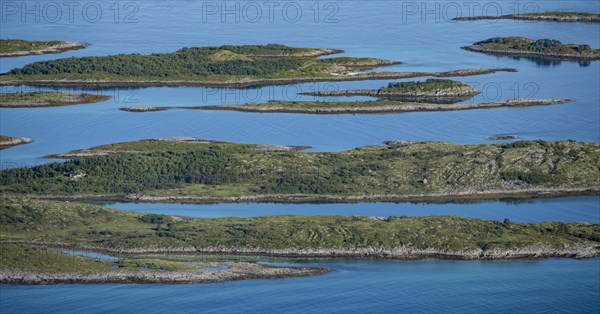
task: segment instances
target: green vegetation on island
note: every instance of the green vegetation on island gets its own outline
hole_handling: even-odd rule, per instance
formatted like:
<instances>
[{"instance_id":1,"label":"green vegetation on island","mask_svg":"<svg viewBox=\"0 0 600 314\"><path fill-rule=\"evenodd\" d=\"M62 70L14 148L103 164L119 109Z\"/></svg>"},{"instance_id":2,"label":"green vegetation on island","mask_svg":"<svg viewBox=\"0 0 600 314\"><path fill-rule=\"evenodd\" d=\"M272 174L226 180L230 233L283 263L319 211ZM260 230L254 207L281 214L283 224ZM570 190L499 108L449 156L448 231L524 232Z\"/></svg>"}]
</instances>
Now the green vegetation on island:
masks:
<instances>
[{"instance_id":1,"label":"green vegetation on island","mask_svg":"<svg viewBox=\"0 0 600 314\"><path fill-rule=\"evenodd\" d=\"M282 45L271 44L262 46L251 45L247 46L231 46L184 48L172 53L157 53L148 55L134 54L72 58L36 62L11 71L0 77L0 82L7 83L54 81L55 84L62 85L72 82L83 84L120 83L124 84L161 82L177 84L241 84L274 80L311 80L317 78L350 78L351 71L371 69L379 66L397 64L399 62L369 58L353 58L347 57L320 59L316 57L342 52L338 50L315 48L295 48Z\"/></svg>"},{"instance_id":2,"label":"green vegetation on island","mask_svg":"<svg viewBox=\"0 0 600 314\"><path fill-rule=\"evenodd\" d=\"M250 218L192 219L165 215L137 213L110 209L95 205L71 202L43 201L3 198L1 202L0 221L3 227L0 231L0 239L5 243L35 243L104 251L122 254L135 254L161 252L264 254L280 256L334 256L413 258L430 257L476 259L487 258L576 257L599 256L600 224L551 222L535 223L516 223L506 219L502 222L469 218L444 216L414 217L400 217L392 216L387 218L327 216L281 216ZM30 270L55 270L66 271L79 265L31 265L31 261L19 266ZM8 256L3 256L3 266L19 267L12 255L19 252L9 252ZM97 263L80 266L92 270L104 265Z\"/></svg>"},{"instance_id":3,"label":"green vegetation on island","mask_svg":"<svg viewBox=\"0 0 600 314\"><path fill-rule=\"evenodd\" d=\"M2 149L19 145L23 144L27 144L32 142L34 141L28 138L11 136L0 135L0 149Z\"/></svg>"},{"instance_id":4,"label":"green vegetation on island","mask_svg":"<svg viewBox=\"0 0 600 314\"><path fill-rule=\"evenodd\" d=\"M449 103L453 103L467 99L480 93L479 90L467 84L462 82L443 79L428 79L424 81L416 81L389 83L388 86L377 89L345 90L321 91L300 93L304 95L321 96L329 97L330 96L368 96L382 98L388 98L398 100L418 102Z\"/></svg>"},{"instance_id":5,"label":"green vegetation on island","mask_svg":"<svg viewBox=\"0 0 600 314\"><path fill-rule=\"evenodd\" d=\"M559 40L545 39L534 40L523 37L497 37L478 42L470 46L462 47L464 49L470 51L502 55L529 56L538 56L568 60L596 60L600 59L600 49L594 49L585 44L562 44Z\"/></svg>"},{"instance_id":6,"label":"green vegetation on island","mask_svg":"<svg viewBox=\"0 0 600 314\"><path fill-rule=\"evenodd\" d=\"M110 96L81 93L53 91L38 91L34 92L0 93L0 108L27 108L48 107L72 105L94 103L104 101L110 98Z\"/></svg>"},{"instance_id":7,"label":"green vegetation on island","mask_svg":"<svg viewBox=\"0 0 600 314\"><path fill-rule=\"evenodd\" d=\"M449 111L479 109L488 109L504 107L523 107L544 105L563 104L571 101L567 99L532 99L518 98L508 100L488 103L468 104L448 104L408 102L389 100L362 101L273 101L265 103L238 105L202 106L196 107L164 107L152 108L155 110L138 110L134 107L130 108L124 108L121 110L140 112L164 110L173 108L184 109L217 110L227 110L247 112L272 113L278 112L287 113L328 114L354 114L387 113L421 112L432 111Z\"/></svg>"},{"instance_id":8,"label":"green vegetation on island","mask_svg":"<svg viewBox=\"0 0 600 314\"><path fill-rule=\"evenodd\" d=\"M529 13L515 14L492 16L470 16L453 18L453 20L463 21L468 20L485 20L502 19L525 20L547 21L562 22L577 22L600 23L600 14L581 12L570 12L550 11L548 12L541 12Z\"/></svg>"},{"instance_id":9,"label":"green vegetation on island","mask_svg":"<svg viewBox=\"0 0 600 314\"><path fill-rule=\"evenodd\" d=\"M369 146L341 152L301 152L299 147L239 144L201 140L184 139L180 140L147 140L112 144L55 156L71 159L65 162L56 162L29 168L0 170L0 191L5 195L26 195L44 198L133 199L141 201L187 201L198 202L231 201L294 201L313 200L336 201L471 198L493 198L505 196L561 195L597 193L600 188L600 144L569 141L550 142L540 141L523 141L501 144L459 145L450 143L391 141L385 146Z\"/></svg>"},{"instance_id":10,"label":"green vegetation on island","mask_svg":"<svg viewBox=\"0 0 600 314\"><path fill-rule=\"evenodd\" d=\"M321 56L339 53L343 51L323 48L296 48L275 44L261 45L206 47L184 48L172 53L157 53L148 55L134 54L72 58L36 62L10 71L0 76L0 85L77 86L178 86L193 85L222 87L227 86L247 86L263 84L282 84L303 82L396 79L429 76L460 76L486 74L498 71L517 71L513 69L465 69L436 73L414 72L360 72L378 67L397 64L401 62L370 58L337 57L327 58L317 58Z\"/></svg>"},{"instance_id":11,"label":"green vegetation on island","mask_svg":"<svg viewBox=\"0 0 600 314\"><path fill-rule=\"evenodd\" d=\"M89 44L76 42L54 41L31 41L15 39L0 39L0 57L11 57L46 54L60 53L69 50L73 50L85 48Z\"/></svg>"}]
</instances>

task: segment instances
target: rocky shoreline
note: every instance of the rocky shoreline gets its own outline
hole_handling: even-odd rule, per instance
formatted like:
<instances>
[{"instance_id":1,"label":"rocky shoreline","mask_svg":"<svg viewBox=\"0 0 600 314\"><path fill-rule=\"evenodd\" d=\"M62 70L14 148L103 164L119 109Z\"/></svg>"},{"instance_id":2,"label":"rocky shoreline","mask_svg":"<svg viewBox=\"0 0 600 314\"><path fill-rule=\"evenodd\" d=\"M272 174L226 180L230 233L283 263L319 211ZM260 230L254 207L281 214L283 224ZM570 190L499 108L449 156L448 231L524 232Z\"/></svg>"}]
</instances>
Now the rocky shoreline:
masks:
<instances>
[{"instance_id":1,"label":"rocky shoreline","mask_svg":"<svg viewBox=\"0 0 600 314\"><path fill-rule=\"evenodd\" d=\"M294 266L288 267L272 266L243 262L228 263L229 268L216 270L200 270L196 272L186 271L144 270L137 271L127 270L109 270L84 273L76 272L40 272L12 269L0 269L0 284L25 284L29 285L52 284L107 283L165 284L180 284L199 283L220 282L251 279L267 279L301 277L319 275L330 272L330 269L314 267L302 267Z\"/></svg>"},{"instance_id":2,"label":"rocky shoreline","mask_svg":"<svg viewBox=\"0 0 600 314\"><path fill-rule=\"evenodd\" d=\"M169 196L157 196L133 194L121 195L99 194L65 195L41 195L27 194L26 198L44 200L77 201L114 201L148 203L239 203L262 202L300 203L311 202L338 203L367 202L401 202L412 201L435 202L448 202L464 200L495 200L509 198L519 199L544 197L583 196L595 196L600 195L600 187L591 187L589 188L563 188L529 189L525 188L510 190L499 190L469 191L442 193L403 195L393 194L351 195L340 196L336 195L282 195L272 194L228 196L187 195ZM22 197L25 195L15 195L5 194L4 197Z\"/></svg>"},{"instance_id":3,"label":"rocky shoreline","mask_svg":"<svg viewBox=\"0 0 600 314\"><path fill-rule=\"evenodd\" d=\"M0 142L0 149L2 149L19 145L31 143L33 142L33 140L28 138L22 137L14 137L10 136L12 137L6 137L9 139L1 141Z\"/></svg>"},{"instance_id":4,"label":"rocky shoreline","mask_svg":"<svg viewBox=\"0 0 600 314\"><path fill-rule=\"evenodd\" d=\"M516 20L546 21L559 22L572 22L595 23L600 23L600 15L580 15L576 14L572 15L561 15L549 13L546 14L542 13L536 14L514 14L494 16L474 16L460 17L454 18L451 20L460 21L489 20L509 19Z\"/></svg>"},{"instance_id":5,"label":"rocky shoreline","mask_svg":"<svg viewBox=\"0 0 600 314\"><path fill-rule=\"evenodd\" d=\"M156 107L140 106L136 106L134 107L127 107L121 108L118 110L129 112L154 112L163 111L169 109L169 107Z\"/></svg>"},{"instance_id":6,"label":"rocky shoreline","mask_svg":"<svg viewBox=\"0 0 600 314\"><path fill-rule=\"evenodd\" d=\"M406 246L391 248L372 246L361 248L287 248L283 249L256 247L230 247L226 246L208 247L190 247L134 248L110 248L95 246L75 246L63 243L52 243L32 241L17 241L5 240L0 243L46 245L70 249L97 251L106 253L133 254L168 253L189 253L221 255L221 254L266 256L281 257L310 257L333 258L377 258L400 259L426 259L431 258L442 259L467 260L528 259L557 257L564 258L590 258L600 256L600 245L582 243L553 247L538 244L512 248L496 248L488 249L480 248L469 250L455 251L447 249L425 248L425 249Z\"/></svg>"},{"instance_id":7,"label":"rocky shoreline","mask_svg":"<svg viewBox=\"0 0 600 314\"><path fill-rule=\"evenodd\" d=\"M454 87L442 90L428 92L416 91L403 92L384 89L372 89L350 90L323 91L313 92L306 92L300 93L301 95L323 97L337 97L341 96L345 97L360 96L376 97L382 99L390 99L409 102L425 102L449 104L467 99L480 93L479 90L471 86L462 86L460 87Z\"/></svg>"},{"instance_id":8,"label":"rocky shoreline","mask_svg":"<svg viewBox=\"0 0 600 314\"><path fill-rule=\"evenodd\" d=\"M50 92L42 92L32 92L9 94L0 94L0 108L33 108L54 107L72 105L87 104L105 101L111 98L111 96L105 95L100 95L85 93ZM62 97L56 99L53 95L59 93Z\"/></svg>"},{"instance_id":9,"label":"rocky shoreline","mask_svg":"<svg viewBox=\"0 0 600 314\"><path fill-rule=\"evenodd\" d=\"M88 47L89 45L88 43L76 42L64 42L64 43L37 50L21 51L5 53L0 53L0 57L17 57L35 55L52 54L61 53L65 51L82 49Z\"/></svg>"},{"instance_id":10,"label":"rocky shoreline","mask_svg":"<svg viewBox=\"0 0 600 314\"><path fill-rule=\"evenodd\" d=\"M97 80L72 80L66 79L44 80L12 80L0 81L0 86L20 86L24 85L39 86L49 86L72 87L89 86L112 87L149 87L172 86L193 86L216 87L245 87L259 85L309 83L312 82L381 80L411 78L431 76L442 77L479 75L493 73L499 71L516 72L516 70L508 68L494 69L482 69L474 68L432 73L420 72L375 72L351 74L335 74L331 76L323 77L275 78L277 79L245 79L222 81L208 81L169 80L131 81Z\"/></svg>"},{"instance_id":11,"label":"rocky shoreline","mask_svg":"<svg viewBox=\"0 0 600 314\"><path fill-rule=\"evenodd\" d=\"M532 51L514 50L509 50L491 49L478 45L471 45L460 48L468 51L496 55L520 56L525 57L541 57L557 59L566 60L571 60L575 61L580 60L600 60L600 54L592 55L588 55L568 53L552 53Z\"/></svg>"},{"instance_id":12,"label":"rocky shoreline","mask_svg":"<svg viewBox=\"0 0 600 314\"><path fill-rule=\"evenodd\" d=\"M523 107L547 105L562 104L571 102L571 100L565 99L511 99L511 100L488 103L472 104L450 104L428 103L405 103L397 105L387 105L383 103L379 106L351 107L346 108L342 107L301 108L286 107L285 103L279 104L275 103L262 106L260 105L241 105L219 106L208 106L194 107L190 109L209 110L229 110L246 112L269 113L294 113L317 114L368 114L391 113L420 112L469 110L478 109L488 109L504 107Z\"/></svg>"}]
</instances>

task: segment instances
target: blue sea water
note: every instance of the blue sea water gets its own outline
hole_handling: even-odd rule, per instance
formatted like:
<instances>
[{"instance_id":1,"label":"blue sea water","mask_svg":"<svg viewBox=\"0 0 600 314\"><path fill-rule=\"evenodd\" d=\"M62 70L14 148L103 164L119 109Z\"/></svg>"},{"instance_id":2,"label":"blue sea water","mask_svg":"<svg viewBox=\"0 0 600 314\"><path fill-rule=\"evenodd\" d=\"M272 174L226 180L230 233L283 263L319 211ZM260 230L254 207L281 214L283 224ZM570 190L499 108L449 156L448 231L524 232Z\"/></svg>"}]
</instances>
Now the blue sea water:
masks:
<instances>
[{"instance_id":1,"label":"blue sea water","mask_svg":"<svg viewBox=\"0 0 600 314\"><path fill-rule=\"evenodd\" d=\"M559 259L508 261L444 261L436 260L414 261L338 260L309 261L295 264L320 266L334 268L333 272L317 277L265 280L252 280L222 283L171 285L131 285L123 284L24 286L0 285L0 305L3 313L228 313L236 312L257 313L405 313L508 313L552 313L556 312L593 313L600 311L600 258L583 260Z\"/></svg>"},{"instance_id":2,"label":"blue sea water","mask_svg":"<svg viewBox=\"0 0 600 314\"><path fill-rule=\"evenodd\" d=\"M209 204L155 203L93 202L110 208L137 212L172 215L196 218L248 217L286 215L321 216L374 216L378 217L401 216L410 216L453 215L484 219L501 220L508 218L513 221L524 222L558 221L600 223L600 197L596 196L582 197L543 198L538 199L482 201L472 202L438 203L406 202L397 203L391 202L325 203L231 203Z\"/></svg>"},{"instance_id":3,"label":"blue sea water","mask_svg":"<svg viewBox=\"0 0 600 314\"><path fill-rule=\"evenodd\" d=\"M520 36L558 39L567 43L585 43L600 49L600 27L596 24L510 21L451 22L457 8L467 15L469 6L476 4L475 15L502 13L561 10L600 12L600 1L374 1L276 1L275 15L271 21L262 2L262 16L255 22L229 15L207 14L208 4L247 7L251 15L253 1L78 1L71 17L64 3L47 0L0 1L0 38L82 41L92 43L89 48L60 54L0 59L0 73L32 62L74 56L169 52L188 46L279 43L302 47L328 47L346 50L346 56L387 58L405 63L376 70L411 71L441 71L477 67L513 67L520 72L455 78L479 87L483 93L465 102L484 102L517 97L568 98L574 102L561 105L524 108L376 115L334 115L266 114L214 111L174 110L141 114L119 111L123 106L192 106L285 100L314 99L296 95L300 91L328 88L377 88L391 81L375 81L304 84L241 89L223 89L188 87L163 87L93 90L114 97L102 103L54 108L20 109L0 109L0 134L30 137L36 142L0 151L0 168L27 166L49 161L45 155L115 142L170 136L189 136L237 142L312 146L314 151L338 151L395 139L446 141L461 143L488 143L489 135L504 134L516 135L523 139L600 141L600 63L558 62L492 56L464 51L458 47L495 36ZM55 313L262 312L443 312L528 312L598 313L600 309L600 258L580 260L558 259L495 262L338 260L308 261L301 264L331 267L336 271L318 277L186 285L102 285L0 286L0 313ZM289 214L316 215L462 215L489 219L585 221L598 223L600 206L597 197L535 200L515 205L501 202L462 204L361 203L353 204L224 204L215 205L145 204L108 204L119 209L200 217L249 216ZM284 18L283 7L293 10L299 5L303 13L296 22L290 10ZM29 86L0 88L1 93L37 89ZM62 6L62 15L57 17L54 5ZM94 16L98 6L103 13Z\"/></svg>"}]
</instances>

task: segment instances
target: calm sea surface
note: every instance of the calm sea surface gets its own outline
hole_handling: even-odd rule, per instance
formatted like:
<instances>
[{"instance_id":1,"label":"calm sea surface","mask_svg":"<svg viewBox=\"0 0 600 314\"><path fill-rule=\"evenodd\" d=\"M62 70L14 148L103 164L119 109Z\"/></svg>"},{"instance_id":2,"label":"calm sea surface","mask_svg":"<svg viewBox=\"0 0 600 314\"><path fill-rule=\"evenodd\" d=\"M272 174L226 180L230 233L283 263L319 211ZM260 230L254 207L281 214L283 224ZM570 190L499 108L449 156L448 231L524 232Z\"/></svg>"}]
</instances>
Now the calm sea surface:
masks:
<instances>
[{"instance_id":1,"label":"calm sea surface","mask_svg":"<svg viewBox=\"0 0 600 314\"><path fill-rule=\"evenodd\" d=\"M557 62L492 56L464 51L460 47L495 36L520 36L558 39L566 43L584 43L600 49L600 28L597 24L508 21L450 22L459 10L466 16L472 7L475 15L555 10L600 12L599 1L497 1L493 2L375 1L273 1L273 12L260 1L137 1L77 2L72 12L60 1L2 1L0 38L83 41L93 44L86 49L51 55L0 59L0 73L32 62L66 57L134 53L171 52L186 46L280 43L300 47L327 47L345 50L347 56L376 57L400 61L404 64L376 70L436 72L464 68L512 67L520 72L456 78L480 88L483 93L465 102L484 102L520 97L573 99L573 103L541 107L379 115L327 115L263 114L217 111L174 110L149 113L128 113L116 109L127 106L190 106L261 102L271 100L312 100L296 93L325 88L377 88L391 81L373 81L306 84L240 89L218 89L194 87L162 87L92 90L114 98L101 103L66 107L29 109L0 109L0 134L30 137L36 142L0 151L1 168L32 165L49 161L42 156L109 143L167 136L189 136L237 142L312 146L314 151L338 151L395 139L446 141L461 143L487 143L489 135L510 134L525 139L600 141L600 63ZM330 267L336 271L319 277L272 280L254 280L213 284L175 285L100 285L0 286L0 313L72 312L77 313L122 312L132 313L185 312L486 312L561 312L598 313L600 309L600 258L582 260L562 259L492 262L439 261L311 260L298 263ZM550 220L599 222L600 208L598 196L512 202L491 201L472 204L374 203L338 204L234 204L200 205L111 203L106 206L120 209L200 217L284 215L457 215L528 222ZM37 89L30 86L0 88L3 93ZM226 9L238 13L220 15Z\"/></svg>"}]
</instances>

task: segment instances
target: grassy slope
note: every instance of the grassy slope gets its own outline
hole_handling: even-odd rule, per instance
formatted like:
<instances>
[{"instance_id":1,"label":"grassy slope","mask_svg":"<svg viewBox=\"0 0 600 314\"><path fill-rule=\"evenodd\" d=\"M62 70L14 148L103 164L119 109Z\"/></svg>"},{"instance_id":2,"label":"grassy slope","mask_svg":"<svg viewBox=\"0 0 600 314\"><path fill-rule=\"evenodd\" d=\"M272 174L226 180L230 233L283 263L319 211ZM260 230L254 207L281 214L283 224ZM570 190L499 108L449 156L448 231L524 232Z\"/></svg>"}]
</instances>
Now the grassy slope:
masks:
<instances>
[{"instance_id":1,"label":"grassy slope","mask_svg":"<svg viewBox=\"0 0 600 314\"><path fill-rule=\"evenodd\" d=\"M338 67L337 71L345 72L354 70L374 68L380 60L371 58L352 58L346 57L338 58L316 59L320 50L309 48L297 48L280 45L266 45L264 46L231 46L192 48L184 48L176 52L146 55L120 55L97 57L72 58L38 62L16 69L1 77L0 81L21 80L97 80L120 81L202 81L219 82L246 79L264 79L310 77L332 77L331 67Z\"/></svg>"},{"instance_id":2,"label":"grassy slope","mask_svg":"<svg viewBox=\"0 0 600 314\"><path fill-rule=\"evenodd\" d=\"M420 249L434 249L456 251L502 248L514 249L532 245L543 245L552 247L580 243L594 244L600 240L600 225L551 222L526 224L444 216L436 217L392 217L386 220L380 220L368 217L318 217L284 216L249 218L183 219L175 217L118 211L88 204L50 201L36 201L20 199L2 199L0 210L0 240L30 240L65 243L70 245L93 246L116 249L139 248L168 248L189 247L204 248L221 246L226 247L283 249L326 248L352 249L373 247L378 248L394 248L404 246Z\"/></svg>"},{"instance_id":3,"label":"grassy slope","mask_svg":"<svg viewBox=\"0 0 600 314\"><path fill-rule=\"evenodd\" d=\"M111 98L107 96L82 93L53 92L41 91L36 92L0 93L0 107L14 108L25 107L40 107L59 106L79 104L99 102Z\"/></svg>"},{"instance_id":4,"label":"grassy slope","mask_svg":"<svg viewBox=\"0 0 600 314\"><path fill-rule=\"evenodd\" d=\"M373 195L433 195L439 193L450 195L491 191L517 192L528 189L598 189L600 185L600 144L569 141L553 142L519 142L508 144L461 145L439 142L426 142L394 147L374 146L333 153L317 153L286 151L262 151L259 146L228 143L176 143L147 140L106 145L94 148L86 152L116 151L120 154L82 158L78 157L64 163L54 163L35 167L0 171L1 191L5 193L57 195L142 193L148 195L240 196L247 195L326 195L350 196ZM78 179L69 178L74 172L86 174Z\"/></svg>"}]
</instances>

